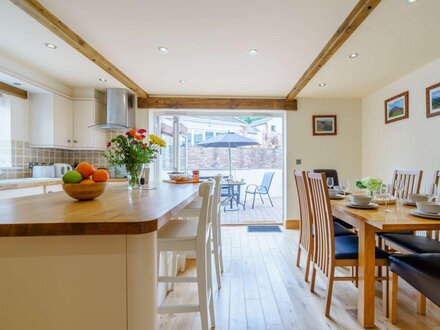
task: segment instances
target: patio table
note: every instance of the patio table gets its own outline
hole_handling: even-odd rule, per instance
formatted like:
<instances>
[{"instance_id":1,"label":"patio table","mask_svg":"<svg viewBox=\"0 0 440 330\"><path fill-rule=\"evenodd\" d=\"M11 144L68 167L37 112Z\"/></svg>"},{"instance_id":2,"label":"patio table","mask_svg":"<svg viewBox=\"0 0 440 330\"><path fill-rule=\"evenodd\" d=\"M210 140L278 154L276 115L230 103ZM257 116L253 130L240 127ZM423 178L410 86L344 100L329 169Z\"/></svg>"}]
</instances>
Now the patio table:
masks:
<instances>
[{"instance_id":1,"label":"patio table","mask_svg":"<svg viewBox=\"0 0 440 330\"><path fill-rule=\"evenodd\" d=\"M378 232L426 230L436 230L440 229L440 221L420 218L409 213L416 208L410 206L390 205L386 207L381 205L378 209L369 210L361 209L355 209L345 206L345 200L338 201L332 199L332 212L334 216L352 225L358 229L359 237L359 256L358 273L359 281L358 285L359 289L358 298L358 319L362 326L366 328L370 328L374 327L375 313L375 306L374 302L375 296L375 245L376 247L375 234ZM385 212L387 207L390 212Z\"/></svg>"},{"instance_id":2,"label":"patio table","mask_svg":"<svg viewBox=\"0 0 440 330\"><path fill-rule=\"evenodd\" d=\"M242 205L244 210L245 208L244 204L240 201L240 198L241 186L247 184L243 181L237 181L227 182L227 181L222 183L222 188L227 188L228 190L228 195L222 202L222 203L226 202L226 205L224 207L224 211L238 211L239 209L239 205ZM235 208L233 205L234 201L235 202L237 206ZM229 202L229 208L227 208L228 204ZM237 192L236 194L236 190L237 188Z\"/></svg>"}]
</instances>

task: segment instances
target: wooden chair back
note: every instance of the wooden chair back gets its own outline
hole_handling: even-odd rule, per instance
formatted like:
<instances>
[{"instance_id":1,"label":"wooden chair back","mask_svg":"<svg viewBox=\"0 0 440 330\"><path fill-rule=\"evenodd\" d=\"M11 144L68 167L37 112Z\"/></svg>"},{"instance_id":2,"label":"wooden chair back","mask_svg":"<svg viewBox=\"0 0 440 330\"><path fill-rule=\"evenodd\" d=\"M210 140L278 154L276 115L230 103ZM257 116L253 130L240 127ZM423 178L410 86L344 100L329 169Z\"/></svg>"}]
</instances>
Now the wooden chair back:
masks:
<instances>
[{"instance_id":1,"label":"wooden chair back","mask_svg":"<svg viewBox=\"0 0 440 330\"><path fill-rule=\"evenodd\" d=\"M299 204L300 214L300 239L299 243L306 251L310 251L313 247L313 243L312 228L313 224L312 219L309 190L306 173L305 171L294 171L294 175L296 184Z\"/></svg>"},{"instance_id":2,"label":"wooden chair back","mask_svg":"<svg viewBox=\"0 0 440 330\"><path fill-rule=\"evenodd\" d=\"M403 182L404 184L404 188L402 198L407 199L409 194L418 194L420 191L423 173L423 171L413 171L395 170L393 176L391 191L392 195L396 195L396 183Z\"/></svg>"},{"instance_id":3,"label":"wooden chair back","mask_svg":"<svg viewBox=\"0 0 440 330\"><path fill-rule=\"evenodd\" d=\"M221 217L220 219L221 211L221 192L222 186L221 184L223 177L222 175L218 175L214 176L215 185L213 201L213 204L211 208L212 226L213 232L213 236L218 238L218 242L221 242L221 237L220 239L221 233Z\"/></svg>"},{"instance_id":4,"label":"wooden chair back","mask_svg":"<svg viewBox=\"0 0 440 330\"><path fill-rule=\"evenodd\" d=\"M211 228L212 222L212 211L213 199L214 195L215 181L211 179L209 181L201 183L199 187L199 195L202 199L202 203L200 211L197 230L197 241L202 245L206 244L210 237L209 233Z\"/></svg>"},{"instance_id":5,"label":"wooden chair back","mask_svg":"<svg viewBox=\"0 0 440 330\"><path fill-rule=\"evenodd\" d=\"M310 192L310 197L313 223L314 225L314 264L319 267L324 274L328 277L334 264L335 251L333 219L330 201L326 181L326 177L325 173L312 173L307 173L308 184Z\"/></svg>"}]
</instances>

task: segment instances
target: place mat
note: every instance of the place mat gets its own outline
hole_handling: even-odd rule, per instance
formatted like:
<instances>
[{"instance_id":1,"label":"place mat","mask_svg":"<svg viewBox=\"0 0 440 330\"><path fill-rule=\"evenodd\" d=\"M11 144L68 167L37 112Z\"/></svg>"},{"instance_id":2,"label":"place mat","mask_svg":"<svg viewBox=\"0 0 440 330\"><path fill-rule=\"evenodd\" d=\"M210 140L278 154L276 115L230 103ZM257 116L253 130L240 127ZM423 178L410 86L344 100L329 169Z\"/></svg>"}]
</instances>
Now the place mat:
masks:
<instances>
[{"instance_id":1,"label":"place mat","mask_svg":"<svg viewBox=\"0 0 440 330\"><path fill-rule=\"evenodd\" d=\"M185 181L177 181L166 179L168 180L163 180L163 182L177 184L190 184L201 183L202 181L198 180L200 181L191 181L193 180Z\"/></svg>"},{"instance_id":2,"label":"place mat","mask_svg":"<svg viewBox=\"0 0 440 330\"><path fill-rule=\"evenodd\" d=\"M409 212L409 213L415 216L427 219L438 220L440 220L440 214L431 214L422 212L418 210L416 210Z\"/></svg>"},{"instance_id":3,"label":"place mat","mask_svg":"<svg viewBox=\"0 0 440 330\"><path fill-rule=\"evenodd\" d=\"M345 206L352 208L361 209L375 209L379 207L379 205L375 203L371 203L367 205L363 205L355 204L352 202L348 202L344 204L346 205Z\"/></svg>"},{"instance_id":4,"label":"place mat","mask_svg":"<svg viewBox=\"0 0 440 330\"><path fill-rule=\"evenodd\" d=\"M372 202L380 205L386 205L384 204L391 205L396 204L396 198L394 197L390 197L392 198L387 199L387 203L386 204L386 200L381 198L374 198L373 197Z\"/></svg>"}]
</instances>

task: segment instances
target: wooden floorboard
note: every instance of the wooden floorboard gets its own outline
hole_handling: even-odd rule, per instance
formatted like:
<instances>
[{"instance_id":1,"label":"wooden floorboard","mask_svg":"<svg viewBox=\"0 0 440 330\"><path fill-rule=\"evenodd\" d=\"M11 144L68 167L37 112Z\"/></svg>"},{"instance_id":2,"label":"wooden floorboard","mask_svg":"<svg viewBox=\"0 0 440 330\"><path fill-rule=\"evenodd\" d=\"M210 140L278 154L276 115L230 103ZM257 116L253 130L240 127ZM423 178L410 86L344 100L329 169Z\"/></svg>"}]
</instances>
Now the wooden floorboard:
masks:
<instances>
[{"instance_id":1,"label":"wooden floorboard","mask_svg":"<svg viewBox=\"0 0 440 330\"><path fill-rule=\"evenodd\" d=\"M283 211L282 202L282 198L281 197L277 198L272 198L274 206L272 207L268 199L264 197L264 204L258 199L256 200L254 208L252 210L252 200L247 202L245 210L241 205L238 211L224 211L224 204L221 209L221 223L228 225L247 224L254 223L258 224L279 223L283 223L283 217L282 215Z\"/></svg>"},{"instance_id":2,"label":"wooden floorboard","mask_svg":"<svg viewBox=\"0 0 440 330\"><path fill-rule=\"evenodd\" d=\"M326 281L318 273L315 293L309 292L309 284L304 281L304 257L299 268L295 267L298 235L298 230L288 230L281 233L248 233L246 226L222 227L224 260L224 272L222 276L222 289L215 292L216 329L271 329L275 330L286 329L362 329L357 320L357 290L351 282L335 282L330 318L324 317L324 308L326 292ZM428 301L427 306L427 316L422 316L416 313L416 301L415 290L400 279L399 287L398 323L394 327L382 313L381 284L376 284L376 329L440 329L440 308ZM162 315L159 318L160 329L201 329L199 313L184 314ZM197 293L196 284L179 283L166 299L166 303L197 303ZM185 276L195 275L195 263L189 259ZM339 274L348 274L348 269L342 269Z\"/></svg>"}]
</instances>

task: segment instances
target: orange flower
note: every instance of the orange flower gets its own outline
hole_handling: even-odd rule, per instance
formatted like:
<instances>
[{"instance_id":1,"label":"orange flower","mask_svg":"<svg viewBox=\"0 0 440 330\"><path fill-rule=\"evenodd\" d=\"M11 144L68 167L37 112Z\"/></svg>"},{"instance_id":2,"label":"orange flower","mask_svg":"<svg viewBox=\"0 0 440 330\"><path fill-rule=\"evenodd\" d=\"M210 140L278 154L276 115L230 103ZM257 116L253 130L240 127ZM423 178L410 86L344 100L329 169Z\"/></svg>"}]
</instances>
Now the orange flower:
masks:
<instances>
[{"instance_id":1,"label":"orange flower","mask_svg":"<svg viewBox=\"0 0 440 330\"><path fill-rule=\"evenodd\" d=\"M127 133L133 137L136 135L136 130L134 129L131 130Z\"/></svg>"},{"instance_id":2,"label":"orange flower","mask_svg":"<svg viewBox=\"0 0 440 330\"><path fill-rule=\"evenodd\" d=\"M134 134L134 139L140 141L144 140L143 139L142 136L141 136L137 134L135 136Z\"/></svg>"}]
</instances>

